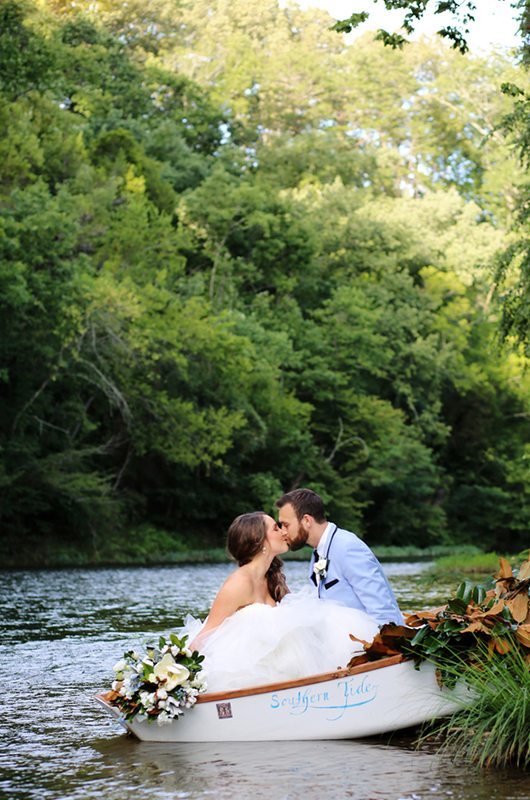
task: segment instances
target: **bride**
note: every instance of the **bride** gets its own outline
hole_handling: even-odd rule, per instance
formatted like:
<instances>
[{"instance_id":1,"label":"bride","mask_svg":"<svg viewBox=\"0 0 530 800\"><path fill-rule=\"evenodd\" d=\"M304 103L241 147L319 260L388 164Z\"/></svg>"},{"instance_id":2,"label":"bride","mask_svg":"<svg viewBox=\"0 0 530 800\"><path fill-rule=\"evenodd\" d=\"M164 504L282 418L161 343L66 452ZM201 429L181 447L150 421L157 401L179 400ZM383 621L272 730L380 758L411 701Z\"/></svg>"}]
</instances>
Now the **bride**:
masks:
<instances>
[{"instance_id":1,"label":"bride","mask_svg":"<svg viewBox=\"0 0 530 800\"><path fill-rule=\"evenodd\" d=\"M252 512L238 516L231 524L228 532L227 547L239 567L227 578L216 597L205 623L188 616L182 633L187 633L191 641L190 648L199 650L205 657L204 672L209 691L215 692L296 679L345 667L353 654L362 650L361 646L350 639L350 633L364 640L371 640L378 630L378 624L363 611L320 600L304 591L294 594L289 592L279 555L288 550L288 544L274 519L263 512Z\"/></svg>"}]
</instances>

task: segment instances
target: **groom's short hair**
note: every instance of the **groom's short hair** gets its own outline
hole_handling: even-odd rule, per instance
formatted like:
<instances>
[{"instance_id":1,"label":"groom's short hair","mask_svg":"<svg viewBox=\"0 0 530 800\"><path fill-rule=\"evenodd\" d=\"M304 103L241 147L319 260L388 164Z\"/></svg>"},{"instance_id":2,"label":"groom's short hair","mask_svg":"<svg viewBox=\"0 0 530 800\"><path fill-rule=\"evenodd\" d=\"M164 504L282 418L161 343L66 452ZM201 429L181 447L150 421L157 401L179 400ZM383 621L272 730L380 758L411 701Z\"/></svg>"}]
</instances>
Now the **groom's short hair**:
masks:
<instances>
[{"instance_id":1,"label":"groom's short hair","mask_svg":"<svg viewBox=\"0 0 530 800\"><path fill-rule=\"evenodd\" d=\"M281 496L276 502L276 506L280 509L287 504L292 505L298 519L301 520L304 515L307 514L313 517L317 523L321 523L325 521L325 513L324 504L321 497L315 492L309 489L296 489Z\"/></svg>"}]
</instances>

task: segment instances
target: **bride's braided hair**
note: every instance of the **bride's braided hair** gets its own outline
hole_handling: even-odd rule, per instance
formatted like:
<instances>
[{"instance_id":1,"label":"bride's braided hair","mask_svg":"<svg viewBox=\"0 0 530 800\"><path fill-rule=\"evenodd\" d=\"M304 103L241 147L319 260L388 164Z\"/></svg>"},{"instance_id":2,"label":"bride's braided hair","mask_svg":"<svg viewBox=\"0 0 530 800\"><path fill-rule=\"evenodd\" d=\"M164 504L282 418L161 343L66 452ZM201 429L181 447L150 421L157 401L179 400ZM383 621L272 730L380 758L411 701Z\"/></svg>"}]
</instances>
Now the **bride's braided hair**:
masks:
<instances>
[{"instance_id":1,"label":"bride's braided hair","mask_svg":"<svg viewBox=\"0 0 530 800\"><path fill-rule=\"evenodd\" d=\"M237 517L230 525L227 538L227 549L240 566L247 564L258 554L263 547L266 537L265 512L258 511L243 514ZM283 569L283 563L278 556L274 557L266 574L268 589L271 596L278 603L289 591Z\"/></svg>"}]
</instances>

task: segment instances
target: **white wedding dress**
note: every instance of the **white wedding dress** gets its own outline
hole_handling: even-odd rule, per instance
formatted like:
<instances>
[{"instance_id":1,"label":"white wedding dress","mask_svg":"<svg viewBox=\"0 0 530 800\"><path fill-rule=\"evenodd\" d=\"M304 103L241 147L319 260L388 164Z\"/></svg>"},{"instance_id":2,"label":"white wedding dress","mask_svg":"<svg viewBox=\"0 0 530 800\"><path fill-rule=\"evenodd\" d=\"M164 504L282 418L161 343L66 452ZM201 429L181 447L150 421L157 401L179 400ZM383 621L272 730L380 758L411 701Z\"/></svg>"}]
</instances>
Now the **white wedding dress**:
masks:
<instances>
[{"instance_id":1,"label":"white wedding dress","mask_svg":"<svg viewBox=\"0 0 530 800\"><path fill-rule=\"evenodd\" d=\"M198 651L205 656L203 667L209 693L296 679L345 667L353 655L362 652L362 646L350 639L349 633L370 642L378 630L378 624L365 612L328 601L322 601L304 591L287 595L277 606L255 603L237 611L201 640ZM180 633L188 633L190 643L200 631L203 623L189 614Z\"/></svg>"}]
</instances>

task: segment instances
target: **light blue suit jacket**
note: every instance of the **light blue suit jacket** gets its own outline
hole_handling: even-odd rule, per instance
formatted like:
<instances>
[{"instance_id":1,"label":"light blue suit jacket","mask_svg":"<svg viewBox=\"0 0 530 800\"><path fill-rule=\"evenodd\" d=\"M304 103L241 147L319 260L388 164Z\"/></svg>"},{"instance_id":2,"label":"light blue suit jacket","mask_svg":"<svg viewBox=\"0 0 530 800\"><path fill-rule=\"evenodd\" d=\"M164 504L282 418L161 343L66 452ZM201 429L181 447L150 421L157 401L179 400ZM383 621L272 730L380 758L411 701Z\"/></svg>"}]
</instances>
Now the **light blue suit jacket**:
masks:
<instances>
[{"instance_id":1,"label":"light blue suit jacket","mask_svg":"<svg viewBox=\"0 0 530 800\"><path fill-rule=\"evenodd\" d=\"M356 535L346 530L334 527L328 540L326 552L318 555L329 560L325 578L317 579L318 595L322 600L331 600L350 607L363 610L375 619L380 625L387 622L404 623L403 617L391 588L376 557L367 545ZM312 556L309 577L314 582L313 567L316 559Z\"/></svg>"}]
</instances>

